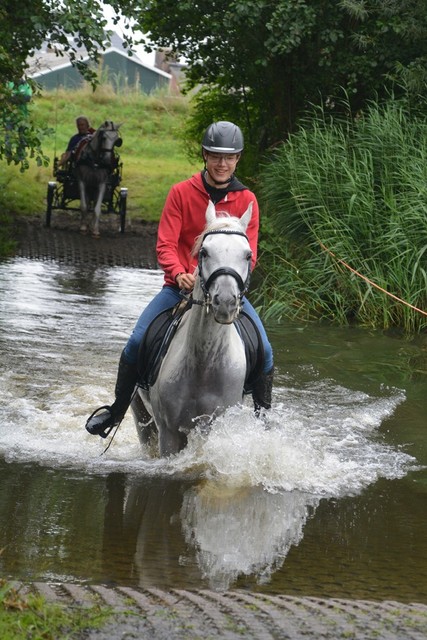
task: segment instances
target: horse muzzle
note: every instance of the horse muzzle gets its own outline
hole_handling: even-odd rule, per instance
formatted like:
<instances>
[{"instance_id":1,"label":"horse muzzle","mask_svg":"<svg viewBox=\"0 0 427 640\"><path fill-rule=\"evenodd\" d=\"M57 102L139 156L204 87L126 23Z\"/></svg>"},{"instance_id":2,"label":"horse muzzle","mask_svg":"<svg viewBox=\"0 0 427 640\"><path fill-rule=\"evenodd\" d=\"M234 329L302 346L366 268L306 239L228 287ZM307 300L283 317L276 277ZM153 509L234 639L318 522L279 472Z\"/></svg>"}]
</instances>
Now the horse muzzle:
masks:
<instances>
[{"instance_id":1,"label":"horse muzzle","mask_svg":"<svg viewBox=\"0 0 427 640\"><path fill-rule=\"evenodd\" d=\"M221 324L231 324L239 315L241 307L241 298L240 293L234 283L230 283L230 286L215 286L209 297L209 305L212 311L215 321Z\"/></svg>"}]
</instances>

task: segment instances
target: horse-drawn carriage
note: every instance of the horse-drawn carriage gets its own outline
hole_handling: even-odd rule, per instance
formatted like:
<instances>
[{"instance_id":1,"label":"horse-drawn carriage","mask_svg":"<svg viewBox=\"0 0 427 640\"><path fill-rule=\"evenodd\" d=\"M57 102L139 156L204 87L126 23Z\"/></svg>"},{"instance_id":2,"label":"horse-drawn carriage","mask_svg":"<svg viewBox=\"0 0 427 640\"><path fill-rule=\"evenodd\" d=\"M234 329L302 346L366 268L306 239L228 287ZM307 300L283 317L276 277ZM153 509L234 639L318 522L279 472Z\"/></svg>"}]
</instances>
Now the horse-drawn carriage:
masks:
<instances>
[{"instance_id":1,"label":"horse-drawn carriage","mask_svg":"<svg viewBox=\"0 0 427 640\"><path fill-rule=\"evenodd\" d=\"M94 235L99 235L98 227L100 215L113 213L119 216L121 234L124 233L127 207L127 189L121 186L123 164L114 147L121 146L121 139L118 135L118 127L111 122L105 122L92 137L88 137L85 144L73 155L64 168L60 168L58 158L55 158L53 174L56 180L49 181L47 192L46 227L51 226L52 212L56 209L81 212L82 216L81 231L85 230L86 225L85 216L90 211L94 211L94 224L93 231Z\"/></svg>"}]
</instances>

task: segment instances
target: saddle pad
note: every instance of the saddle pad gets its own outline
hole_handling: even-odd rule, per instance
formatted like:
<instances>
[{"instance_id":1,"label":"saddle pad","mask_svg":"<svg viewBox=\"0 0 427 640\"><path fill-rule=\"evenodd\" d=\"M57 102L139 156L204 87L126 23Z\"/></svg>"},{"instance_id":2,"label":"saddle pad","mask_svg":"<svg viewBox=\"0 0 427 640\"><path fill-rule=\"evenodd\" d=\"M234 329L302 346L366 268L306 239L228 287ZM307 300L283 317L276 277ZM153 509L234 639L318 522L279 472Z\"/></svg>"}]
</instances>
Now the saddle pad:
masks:
<instances>
[{"instance_id":1,"label":"saddle pad","mask_svg":"<svg viewBox=\"0 0 427 640\"><path fill-rule=\"evenodd\" d=\"M139 384L142 388L147 389L155 383L163 358L178 327L185 309L181 310L175 307L162 312L156 316L147 329L139 347L137 364Z\"/></svg>"},{"instance_id":2,"label":"saddle pad","mask_svg":"<svg viewBox=\"0 0 427 640\"><path fill-rule=\"evenodd\" d=\"M149 326L139 347L137 366L138 367L139 385L146 390L155 383L164 357L176 332L185 311L190 308L191 304L183 309L174 308L165 311L156 316ZM247 367L244 389L244 393L250 393L255 382L262 372L264 361L264 353L262 341L257 328L249 316L243 310L235 323L236 327L245 347Z\"/></svg>"}]
</instances>

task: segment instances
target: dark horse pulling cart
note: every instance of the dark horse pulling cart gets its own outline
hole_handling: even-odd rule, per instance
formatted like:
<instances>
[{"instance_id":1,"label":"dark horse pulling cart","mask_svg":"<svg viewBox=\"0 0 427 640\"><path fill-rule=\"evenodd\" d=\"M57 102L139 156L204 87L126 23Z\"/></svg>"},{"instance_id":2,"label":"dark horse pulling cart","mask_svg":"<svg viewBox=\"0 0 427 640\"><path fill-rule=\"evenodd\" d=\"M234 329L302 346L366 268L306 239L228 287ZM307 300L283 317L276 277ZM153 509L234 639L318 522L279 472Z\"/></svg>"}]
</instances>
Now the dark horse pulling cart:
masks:
<instances>
[{"instance_id":1,"label":"dark horse pulling cart","mask_svg":"<svg viewBox=\"0 0 427 640\"><path fill-rule=\"evenodd\" d=\"M85 158L73 156L64 169L59 168L58 158L54 158L54 169L53 174L56 180L49 181L47 193L46 226L50 227L53 210L58 209L70 211L79 211L83 215L82 191L85 187L81 177L81 164L85 164L89 171L101 173L103 182L100 202L97 203L97 193L83 191L84 203L87 210L95 211L96 217L96 228L100 213L105 214L115 213L119 216L121 233L125 232L125 226L127 203L127 189L120 186L122 178L122 163L118 154L113 148L107 149L101 144L99 148L99 154L103 153L108 160L101 165L103 170L99 172L96 155L97 149L95 145L92 154L93 158L90 163ZM113 123L106 122L98 131L102 133L108 123L114 127ZM88 141L87 145L89 153L92 141ZM118 141L111 144L119 146ZM80 201L78 205L75 201Z\"/></svg>"}]
</instances>

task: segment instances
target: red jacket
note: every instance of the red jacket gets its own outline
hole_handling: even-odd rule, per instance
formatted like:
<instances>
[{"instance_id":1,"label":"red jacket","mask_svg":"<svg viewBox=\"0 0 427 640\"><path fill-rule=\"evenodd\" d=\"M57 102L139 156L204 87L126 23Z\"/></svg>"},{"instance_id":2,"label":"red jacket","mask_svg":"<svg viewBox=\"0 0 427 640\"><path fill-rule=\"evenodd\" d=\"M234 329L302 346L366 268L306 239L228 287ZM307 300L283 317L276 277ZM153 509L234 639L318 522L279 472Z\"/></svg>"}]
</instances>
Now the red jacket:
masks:
<instances>
[{"instance_id":1,"label":"red jacket","mask_svg":"<svg viewBox=\"0 0 427 640\"><path fill-rule=\"evenodd\" d=\"M158 262L165 274L165 284L176 284L175 278L180 272L192 273L197 265L197 256L192 257L191 252L196 238L203 230L206 223L205 215L209 200L209 196L204 187L200 172L186 180L175 185L171 189L167 197L158 228L157 253ZM252 253L252 269L255 265L257 256L257 247L259 223L259 209L255 195L248 189L240 191L228 192L223 200L215 205L216 212L224 212L240 218L245 212L250 202L253 202L252 217L246 232L248 237Z\"/></svg>"}]
</instances>

